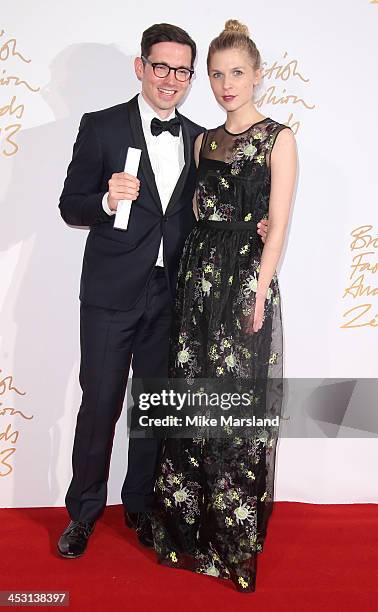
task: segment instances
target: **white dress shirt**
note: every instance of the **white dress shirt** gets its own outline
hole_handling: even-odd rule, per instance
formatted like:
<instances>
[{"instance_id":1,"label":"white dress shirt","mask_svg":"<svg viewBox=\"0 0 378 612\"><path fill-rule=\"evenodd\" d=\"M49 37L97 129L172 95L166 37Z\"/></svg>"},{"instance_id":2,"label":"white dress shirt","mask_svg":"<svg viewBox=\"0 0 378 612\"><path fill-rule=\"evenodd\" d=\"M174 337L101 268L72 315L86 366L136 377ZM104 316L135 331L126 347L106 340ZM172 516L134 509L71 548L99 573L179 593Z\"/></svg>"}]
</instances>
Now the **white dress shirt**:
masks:
<instances>
[{"instance_id":1,"label":"white dress shirt","mask_svg":"<svg viewBox=\"0 0 378 612\"><path fill-rule=\"evenodd\" d=\"M142 126L148 152L163 210L165 212L174 189L184 166L184 148L181 127L179 137L175 137L168 131L163 132L158 136L153 136L151 132L151 122L154 117L161 119L140 94L138 97L138 104L142 122ZM164 266L163 253L163 239L161 241L155 266ZM103 208L108 215L113 215L116 213L110 209L107 202L108 192L103 197L102 204ZM175 110L164 120L167 121L175 117ZM134 202L131 206L137 206L138 202Z\"/></svg>"}]
</instances>

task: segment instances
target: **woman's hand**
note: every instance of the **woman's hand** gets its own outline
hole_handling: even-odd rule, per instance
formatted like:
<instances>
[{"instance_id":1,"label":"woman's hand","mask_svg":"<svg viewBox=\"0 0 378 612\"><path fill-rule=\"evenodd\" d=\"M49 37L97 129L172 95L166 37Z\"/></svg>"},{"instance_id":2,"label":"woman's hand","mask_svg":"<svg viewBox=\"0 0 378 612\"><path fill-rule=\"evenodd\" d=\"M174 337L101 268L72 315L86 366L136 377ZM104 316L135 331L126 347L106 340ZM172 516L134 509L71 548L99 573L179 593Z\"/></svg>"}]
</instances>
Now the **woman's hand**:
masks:
<instances>
[{"instance_id":1,"label":"woman's hand","mask_svg":"<svg viewBox=\"0 0 378 612\"><path fill-rule=\"evenodd\" d=\"M256 298L254 312L251 316L248 322L246 329L246 333L254 333L259 331L262 327L264 319L264 311L266 295L264 294L257 293Z\"/></svg>"}]
</instances>

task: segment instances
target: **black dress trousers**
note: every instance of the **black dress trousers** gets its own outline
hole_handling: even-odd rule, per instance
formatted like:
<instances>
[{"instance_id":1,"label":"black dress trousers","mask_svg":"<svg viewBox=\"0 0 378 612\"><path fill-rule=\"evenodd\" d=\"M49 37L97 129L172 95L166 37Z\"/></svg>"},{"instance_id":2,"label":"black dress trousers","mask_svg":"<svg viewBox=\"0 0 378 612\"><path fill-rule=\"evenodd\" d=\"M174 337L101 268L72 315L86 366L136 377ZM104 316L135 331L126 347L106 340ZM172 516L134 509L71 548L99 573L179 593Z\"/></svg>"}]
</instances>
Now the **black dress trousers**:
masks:
<instances>
[{"instance_id":1,"label":"black dress trousers","mask_svg":"<svg viewBox=\"0 0 378 612\"><path fill-rule=\"evenodd\" d=\"M132 309L125 311L112 310L82 304L80 321L81 353L80 382L82 389L82 401L77 420L73 452L73 477L66 496L66 505L72 520L95 521L106 506L108 473L115 425L121 413L131 362L134 379L166 377L168 372L169 337L172 317L172 299L167 286L164 269L156 267L143 295ZM122 491L122 500L126 510L130 512L143 512L152 509L155 475L160 448L160 441L153 438L131 438L129 443L128 468Z\"/></svg>"}]
</instances>

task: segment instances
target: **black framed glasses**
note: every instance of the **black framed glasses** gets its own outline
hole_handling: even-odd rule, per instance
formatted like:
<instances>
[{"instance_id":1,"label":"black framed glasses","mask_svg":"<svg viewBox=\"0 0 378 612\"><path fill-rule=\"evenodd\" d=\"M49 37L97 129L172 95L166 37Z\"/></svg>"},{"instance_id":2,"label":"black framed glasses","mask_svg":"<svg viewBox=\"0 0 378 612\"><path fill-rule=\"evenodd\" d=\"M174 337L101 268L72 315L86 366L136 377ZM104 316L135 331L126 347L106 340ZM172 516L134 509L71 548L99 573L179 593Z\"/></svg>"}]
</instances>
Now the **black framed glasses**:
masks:
<instances>
[{"instance_id":1,"label":"black framed glasses","mask_svg":"<svg viewBox=\"0 0 378 612\"><path fill-rule=\"evenodd\" d=\"M149 60L143 56L141 56L142 61L148 64L152 67L154 74L159 78L165 78L173 70L175 77L178 81L183 82L190 80L194 73L194 70L183 67L174 68L167 65L163 63L154 63Z\"/></svg>"}]
</instances>

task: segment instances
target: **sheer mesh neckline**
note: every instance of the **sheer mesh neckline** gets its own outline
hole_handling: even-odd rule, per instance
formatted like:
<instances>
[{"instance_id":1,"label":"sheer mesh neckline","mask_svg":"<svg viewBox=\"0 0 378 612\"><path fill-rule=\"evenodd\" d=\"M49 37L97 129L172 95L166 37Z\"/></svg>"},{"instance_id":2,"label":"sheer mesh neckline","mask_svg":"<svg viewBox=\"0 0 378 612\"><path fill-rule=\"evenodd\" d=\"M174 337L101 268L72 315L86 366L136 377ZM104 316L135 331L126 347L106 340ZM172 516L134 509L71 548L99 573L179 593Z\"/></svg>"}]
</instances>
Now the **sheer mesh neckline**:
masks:
<instances>
[{"instance_id":1,"label":"sheer mesh neckline","mask_svg":"<svg viewBox=\"0 0 378 612\"><path fill-rule=\"evenodd\" d=\"M225 122L222 126L222 127L227 134L231 136L240 136L246 133L255 126L259 124L264 122L269 119L269 117L265 117L265 118L261 120L256 122L251 125L245 130L239 133L233 133L226 129L228 128L225 127Z\"/></svg>"}]
</instances>

